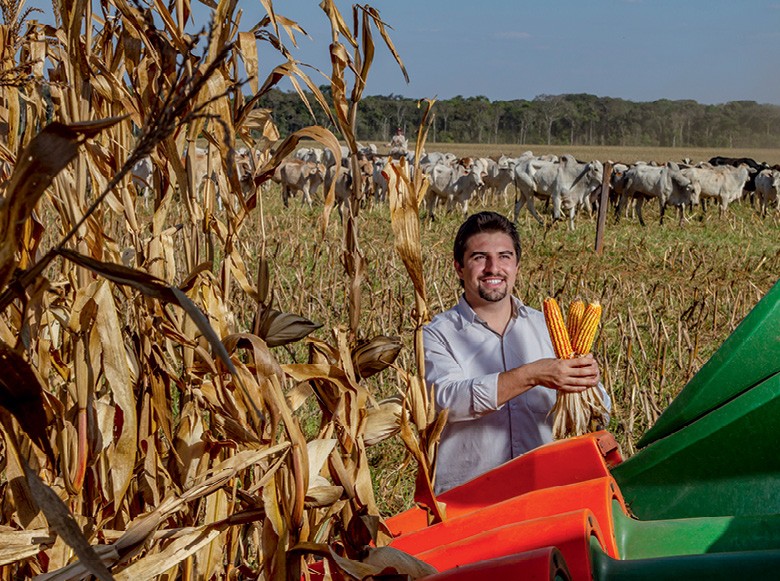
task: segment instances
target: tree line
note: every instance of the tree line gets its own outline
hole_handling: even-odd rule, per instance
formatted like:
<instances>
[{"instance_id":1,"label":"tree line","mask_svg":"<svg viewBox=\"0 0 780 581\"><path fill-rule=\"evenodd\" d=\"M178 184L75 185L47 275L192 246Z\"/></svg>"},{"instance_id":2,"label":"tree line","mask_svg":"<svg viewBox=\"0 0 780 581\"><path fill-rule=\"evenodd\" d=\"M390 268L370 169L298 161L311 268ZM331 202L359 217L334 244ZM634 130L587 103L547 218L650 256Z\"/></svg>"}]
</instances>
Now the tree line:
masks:
<instances>
[{"instance_id":1,"label":"tree line","mask_svg":"<svg viewBox=\"0 0 780 581\"><path fill-rule=\"evenodd\" d=\"M441 143L499 143L522 144L728 148L780 148L780 106L749 101L735 101L722 104L706 105L690 100L639 102L587 94L564 94L560 95L540 95L532 100L490 101L487 97L458 97L435 102L428 140ZM424 107L418 107L418 100L392 95L364 97L359 108L356 133L361 141L387 143L399 126L409 137L417 129ZM258 106L270 108L282 136L304 127L317 124L333 129L324 114L314 119L295 91L271 90ZM322 86L321 90L327 94L330 87Z\"/></svg>"}]
</instances>

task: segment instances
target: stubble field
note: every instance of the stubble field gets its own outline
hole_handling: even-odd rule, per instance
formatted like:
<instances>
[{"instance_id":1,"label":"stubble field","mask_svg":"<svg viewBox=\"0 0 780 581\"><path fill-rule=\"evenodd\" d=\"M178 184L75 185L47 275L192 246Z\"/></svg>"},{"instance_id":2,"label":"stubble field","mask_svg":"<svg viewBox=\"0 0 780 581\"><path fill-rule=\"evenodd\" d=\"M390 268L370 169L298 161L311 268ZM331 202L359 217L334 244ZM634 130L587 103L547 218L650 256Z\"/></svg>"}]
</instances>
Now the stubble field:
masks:
<instances>
[{"instance_id":1,"label":"stubble field","mask_svg":"<svg viewBox=\"0 0 780 581\"><path fill-rule=\"evenodd\" d=\"M627 457L635 451L635 442L778 278L780 271L780 215L762 219L746 200L732 205L722 219L715 208L690 214L682 229L672 219L659 226L657 205L647 204L645 228L630 218L615 224L612 212L608 215L603 254L594 253L595 218L579 215L575 232L562 223L539 225L524 211L517 222L524 247L515 293L534 309L548 296L557 296L563 306L576 298L601 301L605 310L594 350L600 362L605 386L614 401L610 426ZM296 200L285 210L275 186L264 192L264 225L272 272L272 286L278 307L324 324L315 334L330 340L330 330L346 322L347 311L340 222L334 212L324 241L316 232L322 209L321 199L311 210ZM380 334L401 336L404 347L395 363L403 370L414 371L413 332L414 290L394 247L387 205L366 206L358 215L360 246L367 260L360 331L365 338ZM432 224L422 214L421 236L428 305L432 315L450 307L461 292L452 267L451 242L463 216L441 213ZM616 161L706 159L711 156L736 154L774 163L780 158L777 151L702 151L628 148L624 149L523 147L452 145L431 145L426 149L478 156L505 153L517 156L528 148L537 153L574 153L578 158ZM406 461L404 445L397 436L368 450L378 505L384 514L393 514L411 505L415 465ZM377 399L402 391L403 383L390 368L366 381ZM507 199L471 204L470 213L489 208L511 217L513 196L510 186ZM301 343L276 354L282 360L304 362L307 354ZM320 422L316 405L300 409L303 424L313 431ZM250 312L237 304L235 312ZM260 244L248 238L244 244Z\"/></svg>"}]
</instances>

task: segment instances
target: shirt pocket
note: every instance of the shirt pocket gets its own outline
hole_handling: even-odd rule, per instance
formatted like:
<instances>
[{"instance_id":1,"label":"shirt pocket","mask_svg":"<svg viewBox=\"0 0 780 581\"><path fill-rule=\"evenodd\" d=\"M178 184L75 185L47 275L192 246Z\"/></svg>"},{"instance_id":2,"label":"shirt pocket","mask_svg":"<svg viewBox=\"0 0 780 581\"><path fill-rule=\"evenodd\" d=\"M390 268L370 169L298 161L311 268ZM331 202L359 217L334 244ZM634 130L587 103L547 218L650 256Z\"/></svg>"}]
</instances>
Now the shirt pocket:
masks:
<instances>
[{"instance_id":1,"label":"shirt pocket","mask_svg":"<svg viewBox=\"0 0 780 581\"><path fill-rule=\"evenodd\" d=\"M555 402L556 396L556 391L541 386L537 386L525 393L525 401L527 406L532 412L546 416L551 410Z\"/></svg>"}]
</instances>

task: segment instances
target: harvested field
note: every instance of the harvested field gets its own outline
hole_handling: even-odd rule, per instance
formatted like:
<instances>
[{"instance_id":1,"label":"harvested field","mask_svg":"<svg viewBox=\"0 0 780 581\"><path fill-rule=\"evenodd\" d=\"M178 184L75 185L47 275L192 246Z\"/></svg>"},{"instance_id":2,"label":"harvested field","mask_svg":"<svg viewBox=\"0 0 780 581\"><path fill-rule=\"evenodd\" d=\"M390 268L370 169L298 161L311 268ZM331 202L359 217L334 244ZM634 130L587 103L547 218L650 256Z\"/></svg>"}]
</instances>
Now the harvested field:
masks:
<instances>
[{"instance_id":1,"label":"harvested field","mask_svg":"<svg viewBox=\"0 0 780 581\"><path fill-rule=\"evenodd\" d=\"M647 228L631 221L607 222L604 251L600 257L594 253L595 220L581 216L573 233L561 222L550 228L539 226L527 213L520 216L519 227L523 242L523 259L516 292L528 304L540 310L543 297L557 295L564 305L578 297L604 304L603 321L595 348L614 406L610 428L617 437L626 456L633 453L636 441L759 299L777 281L780 270L780 215L762 220L747 202L732 205L723 221L714 213L691 215L682 229L673 224L658 225L658 208L651 204L646 213ZM330 327L344 317L344 293L338 282L339 231L334 223L324 242L311 234L319 214L296 205L285 212L272 210L279 194L269 191L268 208L273 218L265 223L271 247L276 249L273 264L280 305ZM372 207L360 214L362 246L367 257L365 308L361 325L369 336L377 333L403 336L405 346L397 362L404 369L414 368L413 327L409 313L414 304L412 287L398 257L393 252L388 208ZM429 307L433 314L450 307L461 292L451 263L451 242L462 217L444 213L433 223L422 223L422 246ZM414 467L398 468L405 452L401 440L389 441L370 451L375 487L385 515L410 506ZM388 370L372 381L372 393L381 398L403 390L403 383ZM511 216L511 202L495 205L477 205L470 210L492 209ZM286 355L303 360L305 353L292 351ZM292 249L282 241L296 240ZM304 285L315 290L301 293Z\"/></svg>"}]
</instances>

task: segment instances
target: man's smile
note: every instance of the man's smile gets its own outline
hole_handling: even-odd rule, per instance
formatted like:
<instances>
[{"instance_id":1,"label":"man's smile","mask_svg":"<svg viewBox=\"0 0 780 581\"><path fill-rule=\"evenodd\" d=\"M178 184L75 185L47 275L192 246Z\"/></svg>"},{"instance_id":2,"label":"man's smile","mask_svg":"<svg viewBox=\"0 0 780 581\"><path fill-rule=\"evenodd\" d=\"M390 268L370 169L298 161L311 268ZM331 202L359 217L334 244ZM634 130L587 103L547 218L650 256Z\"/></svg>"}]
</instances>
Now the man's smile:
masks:
<instances>
[{"instance_id":1,"label":"man's smile","mask_svg":"<svg viewBox=\"0 0 780 581\"><path fill-rule=\"evenodd\" d=\"M498 286L504 283L505 283L505 279L500 277L487 277L489 278L484 278L480 280L485 284L489 286Z\"/></svg>"}]
</instances>

